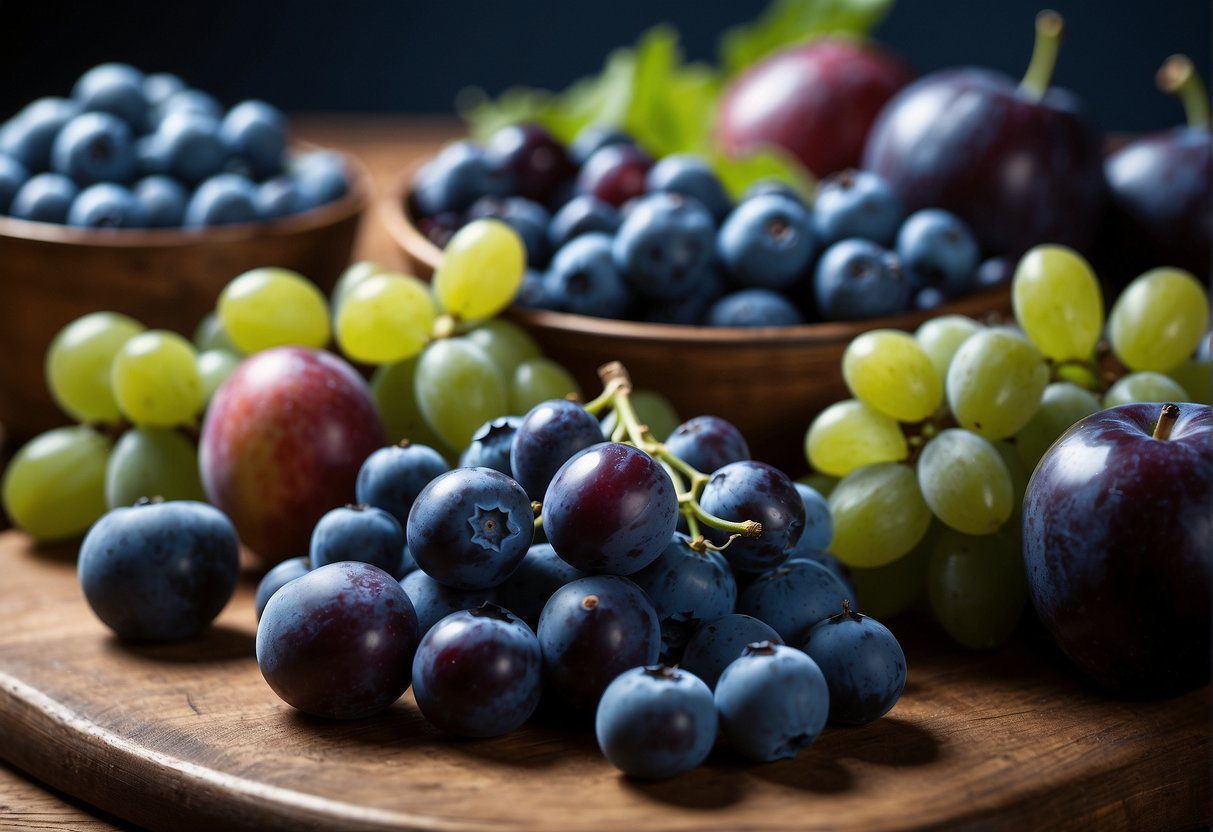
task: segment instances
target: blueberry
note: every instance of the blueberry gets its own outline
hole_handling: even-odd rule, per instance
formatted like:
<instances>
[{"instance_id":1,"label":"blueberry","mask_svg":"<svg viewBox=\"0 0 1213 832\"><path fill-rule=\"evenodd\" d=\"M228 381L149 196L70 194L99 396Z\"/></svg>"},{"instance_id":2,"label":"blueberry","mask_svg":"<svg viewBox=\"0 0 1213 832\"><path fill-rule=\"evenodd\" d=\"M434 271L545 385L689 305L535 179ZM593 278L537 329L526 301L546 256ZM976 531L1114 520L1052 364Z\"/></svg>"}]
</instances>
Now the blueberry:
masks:
<instances>
[{"instance_id":1,"label":"blueberry","mask_svg":"<svg viewBox=\"0 0 1213 832\"><path fill-rule=\"evenodd\" d=\"M595 729L599 747L612 764L628 775L652 779L672 777L695 768L707 758L715 743L718 719L712 694L704 682L684 670L657 665L631 669L619 675L605 690L596 712Z\"/></svg>"},{"instance_id":2,"label":"blueberry","mask_svg":"<svg viewBox=\"0 0 1213 832\"><path fill-rule=\"evenodd\" d=\"M418 619L420 633L424 634L439 621L454 612L476 608L487 602L496 601L495 590L489 589L465 591L443 586L418 568L405 575L399 582L413 603Z\"/></svg>"},{"instance_id":3,"label":"blueberry","mask_svg":"<svg viewBox=\"0 0 1213 832\"><path fill-rule=\"evenodd\" d=\"M171 175L170 166L167 148L162 135L155 133L137 137L134 143L134 151L136 159L135 167L137 174L142 176L155 175Z\"/></svg>"},{"instance_id":4,"label":"blueberry","mask_svg":"<svg viewBox=\"0 0 1213 832\"><path fill-rule=\"evenodd\" d=\"M940 289L934 286L926 286L914 292L910 305L913 310L920 311L929 311L937 309L945 304L948 300L948 296Z\"/></svg>"},{"instance_id":5,"label":"blueberry","mask_svg":"<svg viewBox=\"0 0 1213 832\"><path fill-rule=\"evenodd\" d=\"M980 263L970 281L973 288L979 290L1003 285L1010 282L1014 272L1014 264L1006 257L992 257Z\"/></svg>"},{"instance_id":6,"label":"blueberry","mask_svg":"<svg viewBox=\"0 0 1213 832\"><path fill-rule=\"evenodd\" d=\"M106 63L93 68L80 77L72 91L72 97L87 111L108 113L120 118L133 130L142 130L147 122L148 104L143 92L144 76L139 70L129 65L117 63Z\"/></svg>"},{"instance_id":7,"label":"blueberry","mask_svg":"<svg viewBox=\"0 0 1213 832\"><path fill-rule=\"evenodd\" d=\"M715 702L720 718L720 732L737 752L758 761L768 761L795 757L799 750L813 743L826 723L830 705L827 683L816 663L804 653L792 647L763 641L745 647L741 656L723 671L715 688Z\"/></svg>"},{"instance_id":8,"label":"blueberry","mask_svg":"<svg viewBox=\"0 0 1213 832\"><path fill-rule=\"evenodd\" d=\"M627 311L631 298L631 292L612 255L612 239L604 233L592 232L575 238L557 252L544 278L545 282L544 292L556 308L563 311L609 318L620 318Z\"/></svg>"},{"instance_id":9,"label":"blueberry","mask_svg":"<svg viewBox=\"0 0 1213 832\"><path fill-rule=\"evenodd\" d=\"M776 630L785 642L799 644L810 628L833 613L849 595L846 585L823 565L813 560L796 558L762 574L751 583L740 596L737 606L738 611L762 620Z\"/></svg>"},{"instance_id":10,"label":"blueberry","mask_svg":"<svg viewBox=\"0 0 1213 832\"><path fill-rule=\"evenodd\" d=\"M256 201L257 187L245 177L231 173L220 173L204 181L192 195L186 209L184 226L193 228L250 222L257 219Z\"/></svg>"},{"instance_id":11,"label":"blueberry","mask_svg":"<svg viewBox=\"0 0 1213 832\"><path fill-rule=\"evenodd\" d=\"M254 178L259 180L278 173L282 168L287 144L288 126L285 116L276 108L262 101L248 100L236 105L225 115L220 128L220 135L230 153L247 161Z\"/></svg>"},{"instance_id":12,"label":"blueberry","mask_svg":"<svg viewBox=\"0 0 1213 832\"><path fill-rule=\"evenodd\" d=\"M256 654L261 673L275 693L293 707L316 716L335 719L359 719L378 713L393 704L408 687L413 656L420 638L418 618L407 594L391 576L373 565L356 562L340 562L317 568L287 583L268 600L257 629Z\"/></svg>"},{"instance_id":13,"label":"blueberry","mask_svg":"<svg viewBox=\"0 0 1213 832\"><path fill-rule=\"evenodd\" d=\"M230 151L220 134L220 122L210 116L194 112L182 111L169 114L158 127L155 141L162 146L168 173L188 183L198 183L222 171L230 155Z\"/></svg>"},{"instance_id":14,"label":"blueberry","mask_svg":"<svg viewBox=\"0 0 1213 832\"><path fill-rule=\"evenodd\" d=\"M157 105L153 111L148 127L155 129L170 115L174 113L185 112L195 113L217 120L223 116L223 109L215 98L206 93L196 89L184 88L172 92Z\"/></svg>"},{"instance_id":15,"label":"blueberry","mask_svg":"<svg viewBox=\"0 0 1213 832\"><path fill-rule=\"evenodd\" d=\"M404 532L399 523L392 515L381 509L364 505L351 505L329 511L316 523L311 536L309 559L312 566L317 568L332 563L351 561L369 563L391 574L398 573L405 543Z\"/></svg>"},{"instance_id":16,"label":"blueberry","mask_svg":"<svg viewBox=\"0 0 1213 832\"><path fill-rule=\"evenodd\" d=\"M336 151L316 151L297 157L292 164L292 172L298 189L300 210L304 211L331 203L345 196L349 189L349 175L344 157Z\"/></svg>"},{"instance_id":17,"label":"blueberry","mask_svg":"<svg viewBox=\"0 0 1213 832\"><path fill-rule=\"evenodd\" d=\"M784 197L798 204L802 207L807 208L803 195L790 185L782 181L771 179L764 179L753 184L745 191L742 197L743 202L759 196L770 195L776 195Z\"/></svg>"},{"instance_id":18,"label":"blueberry","mask_svg":"<svg viewBox=\"0 0 1213 832\"><path fill-rule=\"evenodd\" d=\"M655 323L687 325L697 325L702 323L708 308L725 293L725 284L716 267L712 265L705 270L705 275L698 280L696 290L687 296L661 301L648 299L643 306L644 320Z\"/></svg>"},{"instance_id":19,"label":"blueberry","mask_svg":"<svg viewBox=\"0 0 1213 832\"><path fill-rule=\"evenodd\" d=\"M518 483L497 471L487 468L458 469L441 475L424 488L412 506L407 525L408 545L420 569L444 585L466 590L481 589L499 585L511 574L524 557L532 541L534 516L530 500Z\"/></svg>"},{"instance_id":20,"label":"blueberry","mask_svg":"<svg viewBox=\"0 0 1213 832\"><path fill-rule=\"evenodd\" d=\"M547 210L540 204L531 200L515 196L500 197L486 196L477 200L468 211L468 219L495 218L504 222L516 231L523 242L529 264L534 267L541 266L548 261L549 250L547 232L551 217Z\"/></svg>"},{"instance_id":21,"label":"blueberry","mask_svg":"<svg viewBox=\"0 0 1213 832\"><path fill-rule=\"evenodd\" d=\"M6 213L10 211L10 207L17 195L29 178L29 173L23 165L12 157L0 155L0 213Z\"/></svg>"},{"instance_id":22,"label":"blueberry","mask_svg":"<svg viewBox=\"0 0 1213 832\"><path fill-rule=\"evenodd\" d=\"M886 246L892 245L904 215L902 205L886 181L876 174L867 171L847 170L829 177L821 183L817 191L813 212L814 227L818 241L827 246L844 239L857 237Z\"/></svg>"},{"instance_id":23,"label":"blueberry","mask_svg":"<svg viewBox=\"0 0 1213 832\"><path fill-rule=\"evenodd\" d=\"M272 596L286 584L310 571L310 563L306 557L296 557L284 561L276 565L266 573L258 584L255 595L255 610L257 619L260 620L266 605Z\"/></svg>"},{"instance_id":24,"label":"blueberry","mask_svg":"<svg viewBox=\"0 0 1213 832\"><path fill-rule=\"evenodd\" d=\"M747 644L766 641L778 644L783 641L769 625L749 615L732 613L701 624L688 642L683 652L681 666L701 679L711 688L715 688L721 674L727 666L740 657Z\"/></svg>"},{"instance_id":25,"label":"blueberry","mask_svg":"<svg viewBox=\"0 0 1213 832\"><path fill-rule=\"evenodd\" d=\"M739 286L773 289L786 289L807 274L816 251L810 215L799 203L778 195L765 195L743 201L728 217L717 236L717 252L720 260Z\"/></svg>"},{"instance_id":26,"label":"blueberry","mask_svg":"<svg viewBox=\"0 0 1213 832\"><path fill-rule=\"evenodd\" d=\"M947 296L955 296L971 289L971 277L979 262L980 252L976 239L966 224L952 213L938 209L923 209L910 215L901 226L897 236L896 251L906 275L916 288L934 287Z\"/></svg>"},{"instance_id":27,"label":"blueberry","mask_svg":"<svg viewBox=\"0 0 1213 832\"><path fill-rule=\"evenodd\" d=\"M536 124L518 124L504 127L495 132L488 142L486 152L490 165L496 169L510 172L516 194L527 199L546 204L550 202L560 186L574 176L575 168L564 147L544 128Z\"/></svg>"},{"instance_id":28,"label":"blueberry","mask_svg":"<svg viewBox=\"0 0 1213 832\"><path fill-rule=\"evenodd\" d=\"M141 204L148 226L155 228L179 227L183 222L188 195L184 187L175 180L163 175L151 175L135 183L134 194Z\"/></svg>"},{"instance_id":29,"label":"blueberry","mask_svg":"<svg viewBox=\"0 0 1213 832\"><path fill-rule=\"evenodd\" d=\"M814 276L814 294L818 309L823 318L830 320L859 320L897 314L906 309L910 287L895 256L877 244L863 239L846 239L829 247L818 261Z\"/></svg>"},{"instance_id":30,"label":"blueberry","mask_svg":"<svg viewBox=\"0 0 1213 832\"><path fill-rule=\"evenodd\" d=\"M405 577L419 570L416 561L411 552L406 544L402 551L399 568L393 575L398 581L403 581Z\"/></svg>"},{"instance_id":31,"label":"blueberry","mask_svg":"<svg viewBox=\"0 0 1213 832\"><path fill-rule=\"evenodd\" d=\"M495 590L498 603L515 614L533 628L537 628L541 611L553 593L564 585L580 578L586 577L586 573L568 564L560 558L550 544L540 543L531 546L523 560L511 576Z\"/></svg>"},{"instance_id":32,"label":"blueberry","mask_svg":"<svg viewBox=\"0 0 1213 832\"><path fill-rule=\"evenodd\" d=\"M89 186L80 192L70 206L67 219L69 225L87 228L136 228L146 226L146 221L141 204L131 191L119 185L108 183L99 183Z\"/></svg>"},{"instance_id":33,"label":"blueberry","mask_svg":"<svg viewBox=\"0 0 1213 832\"><path fill-rule=\"evenodd\" d=\"M597 420L580 406L567 400L554 399L538 404L526 414L517 429L511 451L511 465L515 478L525 491L535 499L541 498L558 469L571 457L578 452L602 441L601 429Z\"/></svg>"},{"instance_id":34,"label":"blueberry","mask_svg":"<svg viewBox=\"0 0 1213 832\"><path fill-rule=\"evenodd\" d=\"M471 737L489 737L504 734L522 725L533 713L539 702L542 686L542 655L537 638L527 625L508 611L491 603L475 609L453 613L439 621L422 638L412 664L412 683L417 705L427 720L448 733Z\"/></svg>"},{"instance_id":35,"label":"blueberry","mask_svg":"<svg viewBox=\"0 0 1213 832\"><path fill-rule=\"evenodd\" d=\"M700 552L692 549L686 536L676 533L657 559L648 566L629 576L633 582L647 593L658 615L662 632L662 660L669 663L677 663L688 640L700 623L732 613L737 596L737 585L727 563L720 553L709 550Z\"/></svg>"},{"instance_id":36,"label":"blueberry","mask_svg":"<svg viewBox=\"0 0 1213 832\"><path fill-rule=\"evenodd\" d=\"M263 219L278 219L301 211L301 197L297 182L288 176L276 176L258 185L255 203L258 216Z\"/></svg>"},{"instance_id":37,"label":"blueberry","mask_svg":"<svg viewBox=\"0 0 1213 832\"><path fill-rule=\"evenodd\" d=\"M828 551L822 550L809 550L798 546L793 558L810 560L824 567L840 581L846 591L846 596L853 604L857 599L858 595L853 573L850 567L844 564L834 555Z\"/></svg>"},{"instance_id":38,"label":"blueberry","mask_svg":"<svg viewBox=\"0 0 1213 832\"><path fill-rule=\"evenodd\" d=\"M600 149L611 145L635 145L635 140L623 130L611 126L595 124L581 129L574 139L569 148L569 153L572 160L578 166L582 165L596 152Z\"/></svg>"},{"instance_id":39,"label":"blueberry","mask_svg":"<svg viewBox=\"0 0 1213 832\"><path fill-rule=\"evenodd\" d=\"M706 208L716 222L720 222L732 209L732 202L716 174L703 158L687 154L672 154L657 161L647 174L646 184L648 192L663 192L676 193L693 198Z\"/></svg>"},{"instance_id":40,"label":"blueberry","mask_svg":"<svg viewBox=\"0 0 1213 832\"><path fill-rule=\"evenodd\" d=\"M7 123L0 135L0 153L14 158L31 172L46 170L50 168L52 148L56 138L66 124L81 112L80 103L69 99L47 97L35 100L25 107Z\"/></svg>"},{"instance_id":41,"label":"blueberry","mask_svg":"<svg viewBox=\"0 0 1213 832\"><path fill-rule=\"evenodd\" d=\"M135 150L130 128L124 121L108 113L88 112L72 118L57 135L52 148L51 161L53 171L65 175L82 185L98 182L125 182L131 178L136 168Z\"/></svg>"},{"instance_id":42,"label":"blueberry","mask_svg":"<svg viewBox=\"0 0 1213 832\"><path fill-rule=\"evenodd\" d=\"M697 470L709 474L730 463L750 459L750 450L739 429L726 420L716 416L705 415L694 418L678 426L666 441L667 449Z\"/></svg>"},{"instance_id":43,"label":"blueberry","mask_svg":"<svg viewBox=\"0 0 1213 832\"><path fill-rule=\"evenodd\" d=\"M556 309L558 305L555 298L548 295L545 274L535 269L527 268L524 273L522 282L514 299L514 304L522 308L539 309Z\"/></svg>"},{"instance_id":44,"label":"blueberry","mask_svg":"<svg viewBox=\"0 0 1213 832\"><path fill-rule=\"evenodd\" d=\"M641 197L625 216L613 244L613 253L616 265L635 290L647 297L658 299L670 299L684 296L696 290L713 259L715 230L711 215L697 200L677 194L659 193Z\"/></svg>"},{"instance_id":45,"label":"blueberry","mask_svg":"<svg viewBox=\"0 0 1213 832\"><path fill-rule=\"evenodd\" d=\"M724 466L712 474L700 497L700 504L706 511L725 520L738 521L753 520L762 523L762 533L759 539L738 538L730 543L724 553L733 567L745 571L762 571L777 566L789 557L803 532L805 521L804 503L790 480L779 470L767 464L754 461L740 461ZM731 535L713 527L705 527L704 534L718 545L724 545Z\"/></svg>"},{"instance_id":46,"label":"blueberry","mask_svg":"<svg viewBox=\"0 0 1213 832\"><path fill-rule=\"evenodd\" d=\"M66 177L56 173L42 173L34 176L24 183L16 194L9 209L9 213L16 218L39 222L62 224L66 223L69 210L78 193L78 189L72 181Z\"/></svg>"},{"instance_id":47,"label":"blueberry","mask_svg":"<svg viewBox=\"0 0 1213 832\"><path fill-rule=\"evenodd\" d=\"M727 327L756 327L789 326L804 323L804 318L794 305L781 295L766 289L745 289L724 296L711 305L706 313L705 322L708 326Z\"/></svg>"},{"instance_id":48,"label":"blueberry","mask_svg":"<svg viewBox=\"0 0 1213 832\"><path fill-rule=\"evenodd\" d=\"M799 557L801 553L822 551L828 549L833 538L834 529L832 516L825 498L819 491L804 483L798 482L793 484L801 497L805 508L805 523L803 531L792 556Z\"/></svg>"},{"instance_id":49,"label":"blueberry","mask_svg":"<svg viewBox=\"0 0 1213 832\"><path fill-rule=\"evenodd\" d=\"M237 532L226 516L212 506L195 501L149 502L110 511L92 526L81 545L78 562L79 577L86 600L98 618L122 638L161 641L185 639L201 632L224 608L236 588L239 565Z\"/></svg>"},{"instance_id":50,"label":"blueberry","mask_svg":"<svg viewBox=\"0 0 1213 832\"><path fill-rule=\"evenodd\" d=\"M184 81L173 73L150 73L144 77L142 89L145 100L150 108L154 110L162 105L172 95L187 88Z\"/></svg>"},{"instance_id":51,"label":"blueberry","mask_svg":"<svg viewBox=\"0 0 1213 832\"><path fill-rule=\"evenodd\" d=\"M433 447L411 444L405 440L398 445L385 447L374 452L364 461L357 476L355 489L357 502L383 509L395 517L403 528L407 525L409 513L418 494L434 479L450 469L445 460Z\"/></svg>"},{"instance_id":52,"label":"blueberry","mask_svg":"<svg viewBox=\"0 0 1213 832\"><path fill-rule=\"evenodd\" d=\"M825 675L829 689L829 720L833 723L847 725L862 725L880 718L894 706L902 694L906 679L906 664L903 650L894 636L886 627L870 617L851 611L844 601L843 611L820 622L809 631L803 649L819 666Z\"/></svg>"},{"instance_id":53,"label":"blueberry","mask_svg":"<svg viewBox=\"0 0 1213 832\"><path fill-rule=\"evenodd\" d=\"M593 710L612 679L630 668L656 663L660 649L660 628L656 613L644 592L626 578L609 575L599 575L579 579L565 585L552 595L541 613L537 634L542 650L546 680L551 691L567 704L578 710Z\"/></svg>"},{"instance_id":54,"label":"blueberry","mask_svg":"<svg viewBox=\"0 0 1213 832\"><path fill-rule=\"evenodd\" d=\"M514 435L522 422L522 417L507 416L491 420L476 430L469 445L460 456L459 467L465 468L478 467L490 468L512 478L513 472L510 463L510 457Z\"/></svg>"},{"instance_id":55,"label":"blueberry","mask_svg":"<svg viewBox=\"0 0 1213 832\"><path fill-rule=\"evenodd\" d=\"M446 212L464 212L478 199L484 196L504 196L511 193L513 186L512 177L508 172L494 167L482 148L473 142L464 140L449 145L419 170L414 180L411 199L422 215L432 216Z\"/></svg>"},{"instance_id":56,"label":"blueberry","mask_svg":"<svg viewBox=\"0 0 1213 832\"><path fill-rule=\"evenodd\" d=\"M580 195L573 197L554 214L547 229L548 242L552 251L558 251L573 239L583 234L598 232L613 236L617 231L621 222L621 218L617 210L609 204L589 195Z\"/></svg>"}]
</instances>

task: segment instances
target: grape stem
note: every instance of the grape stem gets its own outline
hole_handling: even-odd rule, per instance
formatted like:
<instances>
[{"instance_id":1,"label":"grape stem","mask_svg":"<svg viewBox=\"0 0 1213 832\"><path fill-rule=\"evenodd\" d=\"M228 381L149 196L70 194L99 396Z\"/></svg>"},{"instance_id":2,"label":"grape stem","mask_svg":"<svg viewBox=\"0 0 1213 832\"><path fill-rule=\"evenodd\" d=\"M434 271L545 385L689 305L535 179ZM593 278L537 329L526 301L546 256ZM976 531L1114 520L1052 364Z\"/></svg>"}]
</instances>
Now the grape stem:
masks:
<instances>
[{"instance_id":1,"label":"grape stem","mask_svg":"<svg viewBox=\"0 0 1213 832\"><path fill-rule=\"evenodd\" d=\"M1027 69L1020 85L1021 92L1037 101L1041 100L1048 91L1056 62L1065 22L1056 11L1044 10L1037 15L1035 24L1036 32L1033 52Z\"/></svg>"},{"instance_id":2,"label":"grape stem","mask_svg":"<svg viewBox=\"0 0 1213 832\"><path fill-rule=\"evenodd\" d=\"M1205 87L1188 56L1176 54L1168 58L1159 70L1156 78L1159 88L1178 97L1184 108L1188 126L1194 128L1204 128L1210 125L1210 109Z\"/></svg>"}]
</instances>

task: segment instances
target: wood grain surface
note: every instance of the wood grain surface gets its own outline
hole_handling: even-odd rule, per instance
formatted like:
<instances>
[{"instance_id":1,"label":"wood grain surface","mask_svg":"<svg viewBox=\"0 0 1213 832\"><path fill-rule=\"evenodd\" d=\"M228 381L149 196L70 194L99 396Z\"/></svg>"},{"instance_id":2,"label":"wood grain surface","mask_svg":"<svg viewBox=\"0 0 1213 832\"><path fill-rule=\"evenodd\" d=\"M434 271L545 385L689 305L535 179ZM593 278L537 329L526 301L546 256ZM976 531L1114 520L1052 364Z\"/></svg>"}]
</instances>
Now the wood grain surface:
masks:
<instances>
[{"instance_id":1,"label":"wood grain surface","mask_svg":"<svg viewBox=\"0 0 1213 832\"><path fill-rule=\"evenodd\" d=\"M630 830L888 830L954 828L1187 830L1209 820L1208 690L1161 703L1105 700L1068 675L1045 649L1022 640L991 654L963 654L912 628L897 629L906 642L910 675L905 695L889 716L861 729L830 729L796 760L752 766L721 750L703 768L669 781L650 784L621 776L602 759L589 732L546 717L506 737L469 742L447 738L425 723L408 694L386 713L365 721L335 724L301 716L276 698L261 678L253 657L252 581L246 580L211 632L195 641L169 646L123 644L91 616L75 582L73 547L36 551L22 534L0 534L3 590L0 594L0 754L35 777L106 811L150 829Z\"/></svg>"}]
</instances>

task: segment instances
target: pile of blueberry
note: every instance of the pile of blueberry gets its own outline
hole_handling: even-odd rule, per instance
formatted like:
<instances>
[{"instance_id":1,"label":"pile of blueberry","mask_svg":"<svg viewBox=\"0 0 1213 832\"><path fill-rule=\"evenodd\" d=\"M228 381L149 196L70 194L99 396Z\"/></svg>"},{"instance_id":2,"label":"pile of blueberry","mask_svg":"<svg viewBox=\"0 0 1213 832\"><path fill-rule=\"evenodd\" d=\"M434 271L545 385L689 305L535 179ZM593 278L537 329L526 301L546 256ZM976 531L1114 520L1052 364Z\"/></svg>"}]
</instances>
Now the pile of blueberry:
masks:
<instances>
[{"instance_id":1,"label":"pile of blueberry","mask_svg":"<svg viewBox=\"0 0 1213 832\"><path fill-rule=\"evenodd\" d=\"M327 150L294 155L288 152L288 124L282 113L262 101L246 100L227 111L209 94L186 86L180 78L166 73L147 74L125 64L109 63L90 69L76 83L69 98L44 97L31 103L0 126L0 213L25 220L92 228L193 228L268 220L299 213L339 199L348 189L348 173L341 155Z\"/></svg>"},{"instance_id":2,"label":"pile of blueberry","mask_svg":"<svg viewBox=\"0 0 1213 832\"><path fill-rule=\"evenodd\" d=\"M589 126L566 148L541 126L529 124L504 127L483 147L468 139L450 144L417 172L409 207L420 229L440 247L464 222L491 216L510 224L525 241L530 268L517 301L524 306L621 319L716 326L783 326L815 321L868 319L936 307L953 298L1010 280L1010 263L1001 257L984 260L972 231L956 215L934 208L907 215L888 184L872 172L847 170L822 181L811 207L795 190L776 182L757 183L735 204L707 162L697 156L678 154L654 161L631 137L617 130Z\"/></svg>"}]
</instances>

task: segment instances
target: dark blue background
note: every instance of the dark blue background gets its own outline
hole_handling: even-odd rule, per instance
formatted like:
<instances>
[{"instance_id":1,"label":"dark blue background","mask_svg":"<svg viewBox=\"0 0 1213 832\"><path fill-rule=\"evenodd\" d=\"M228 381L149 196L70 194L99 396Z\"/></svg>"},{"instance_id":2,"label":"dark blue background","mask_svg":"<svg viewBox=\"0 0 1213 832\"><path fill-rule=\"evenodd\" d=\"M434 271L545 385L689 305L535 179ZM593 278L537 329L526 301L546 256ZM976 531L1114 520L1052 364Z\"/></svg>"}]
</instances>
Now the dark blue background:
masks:
<instances>
[{"instance_id":1,"label":"dark blue background","mask_svg":"<svg viewBox=\"0 0 1213 832\"><path fill-rule=\"evenodd\" d=\"M81 70L104 60L125 60L151 70L174 71L229 103L247 96L262 97L289 111L447 112L458 89L475 84L494 92L512 84L559 86L598 68L610 47L630 43L647 26L666 20L680 28L690 57L712 59L720 30L753 17L765 6L764 0L700 0L693 2L546 0L462 0L275 3L258 0L74 3L25 1L0 3L0 115L6 115L34 96L65 93ZM1087 98L1106 130L1144 130L1173 124L1180 118L1177 105L1153 89L1153 72L1168 54L1186 51L1208 75L1211 4L1205 0L1087 0L1054 4L1068 18L1068 37L1055 78ZM1031 50L1032 17L1046 0L901 0L876 34L922 72L959 63L981 63L1020 76Z\"/></svg>"}]
</instances>

